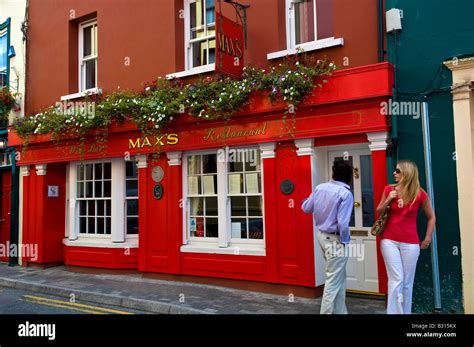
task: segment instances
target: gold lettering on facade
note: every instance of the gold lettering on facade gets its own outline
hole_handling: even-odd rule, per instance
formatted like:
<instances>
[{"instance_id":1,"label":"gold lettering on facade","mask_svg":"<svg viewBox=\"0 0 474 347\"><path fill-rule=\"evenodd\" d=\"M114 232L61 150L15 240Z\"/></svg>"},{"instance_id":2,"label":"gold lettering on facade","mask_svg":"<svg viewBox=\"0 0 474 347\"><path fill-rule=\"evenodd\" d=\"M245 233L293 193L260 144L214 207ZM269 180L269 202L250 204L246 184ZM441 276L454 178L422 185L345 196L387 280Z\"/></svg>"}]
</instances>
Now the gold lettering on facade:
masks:
<instances>
[{"instance_id":1,"label":"gold lettering on facade","mask_svg":"<svg viewBox=\"0 0 474 347\"><path fill-rule=\"evenodd\" d=\"M235 138L253 136L265 135L267 126L267 122L264 122L261 127L243 130L238 130L234 128L230 127L225 127L220 131L215 128L210 128L206 134L203 138L206 141L215 141L222 140L230 138Z\"/></svg>"}]
</instances>

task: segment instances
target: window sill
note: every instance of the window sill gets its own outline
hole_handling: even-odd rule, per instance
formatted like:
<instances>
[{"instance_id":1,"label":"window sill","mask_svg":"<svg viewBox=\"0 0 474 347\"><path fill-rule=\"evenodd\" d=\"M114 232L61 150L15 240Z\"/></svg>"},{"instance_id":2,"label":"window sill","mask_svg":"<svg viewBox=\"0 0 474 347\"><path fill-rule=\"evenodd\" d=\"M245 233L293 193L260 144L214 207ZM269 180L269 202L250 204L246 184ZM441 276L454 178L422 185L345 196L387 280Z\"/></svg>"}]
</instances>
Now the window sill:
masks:
<instances>
[{"instance_id":1,"label":"window sill","mask_svg":"<svg viewBox=\"0 0 474 347\"><path fill-rule=\"evenodd\" d=\"M63 101L71 100L85 97L87 95L93 95L102 94L102 89L96 88L91 88L93 89L84 90L86 91L71 94L67 95L61 96L60 100Z\"/></svg>"},{"instance_id":2,"label":"window sill","mask_svg":"<svg viewBox=\"0 0 474 347\"><path fill-rule=\"evenodd\" d=\"M108 239L80 239L74 240L64 239L62 243L66 246L79 247L86 247L109 248L138 248L138 239L134 240L126 240L125 242L115 243Z\"/></svg>"},{"instance_id":3,"label":"window sill","mask_svg":"<svg viewBox=\"0 0 474 347\"><path fill-rule=\"evenodd\" d=\"M215 64L211 64L207 65L198 67L192 69L179 72L173 73L166 75L166 78L169 79L176 78L180 78L199 74L214 71L215 69Z\"/></svg>"},{"instance_id":4,"label":"window sill","mask_svg":"<svg viewBox=\"0 0 474 347\"><path fill-rule=\"evenodd\" d=\"M242 247L233 246L225 248L220 247L211 245L182 245L181 248L181 252L186 253L198 253L217 254L238 255L261 256L265 256L266 254L265 250L261 247L256 248Z\"/></svg>"},{"instance_id":5,"label":"window sill","mask_svg":"<svg viewBox=\"0 0 474 347\"><path fill-rule=\"evenodd\" d=\"M284 57L288 55L293 55L297 53L297 49L302 49L306 52L308 52L322 49L337 46L344 46L344 38L336 38L332 37L316 41L306 43L299 45L294 48L275 52L267 54L267 59L270 60Z\"/></svg>"}]
</instances>

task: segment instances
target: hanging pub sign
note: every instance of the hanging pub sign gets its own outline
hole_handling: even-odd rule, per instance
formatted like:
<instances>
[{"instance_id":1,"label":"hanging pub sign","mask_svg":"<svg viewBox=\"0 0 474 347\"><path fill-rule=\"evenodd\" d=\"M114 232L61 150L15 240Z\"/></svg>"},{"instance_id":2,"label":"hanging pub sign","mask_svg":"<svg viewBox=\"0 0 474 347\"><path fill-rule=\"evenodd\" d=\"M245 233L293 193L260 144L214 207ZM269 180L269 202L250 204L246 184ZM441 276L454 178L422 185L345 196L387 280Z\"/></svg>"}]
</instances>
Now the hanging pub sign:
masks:
<instances>
[{"instance_id":1,"label":"hanging pub sign","mask_svg":"<svg viewBox=\"0 0 474 347\"><path fill-rule=\"evenodd\" d=\"M233 78L240 78L242 74L244 66L244 30L243 26L225 17L220 13L216 11L216 42L215 65L215 71Z\"/></svg>"}]
</instances>

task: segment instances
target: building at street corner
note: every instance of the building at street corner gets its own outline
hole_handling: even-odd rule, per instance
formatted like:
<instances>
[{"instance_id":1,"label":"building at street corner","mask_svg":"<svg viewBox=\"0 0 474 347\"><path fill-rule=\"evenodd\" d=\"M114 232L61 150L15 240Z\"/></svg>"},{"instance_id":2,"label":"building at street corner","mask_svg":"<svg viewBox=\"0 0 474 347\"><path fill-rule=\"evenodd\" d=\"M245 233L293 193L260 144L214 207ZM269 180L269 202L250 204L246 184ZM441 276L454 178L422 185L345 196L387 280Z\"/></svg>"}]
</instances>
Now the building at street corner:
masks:
<instances>
[{"instance_id":1,"label":"building at street corner","mask_svg":"<svg viewBox=\"0 0 474 347\"><path fill-rule=\"evenodd\" d=\"M187 115L178 115L158 137L144 137L133 124L111 124L105 149L100 148L94 135L87 137L83 154L76 139L57 143L46 135L33 137L18 162L20 174L21 237L23 244L38 244L37 258L21 257L23 266L64 263L69 266L108 269L134 269L143 273L181 275L297 286L317 291L324 283L324 262L315 234L312 217L303 213L300 206L315 185L330 179L332 162L339 158L348 158L355 167L353 185L355 204L351 225L352 243L359 256L350 257L348 268L348 289L359 292L386 293L387 280L378 240L369 233L375 217L374 209L387 182L387 148L390 143L389 118L380 114L380 105L392 96L393 68L383 60L383 38L376 1L315 0L297 4L289 0L246 1L246 43L232 41L235 55L242 49L244 61L265 68L295 54L297 45L315 57L329 57L340 67L323 86L298 106L294 132L289 134L282 119L287 106L282 103L271 104L263 94L252 93L249 104L228 120L199 121ZM30 0L28 20L28 82L27 114L34 114L59 101L81 102L85 94L109 94L119 89L141 91L145 82L164 76L176 76L189 83L223 68L216 60L216 27L229 25L214 14L219 10L228 18L236 19L235 9L229 4L209 0L135 1L132 11L128 2L111 2L62 0L51 5L39 0ZM15 132L9 131L9 143L21 152L23 143Z\"/></svg>"},{"instance_id":2,"label":"building at street corner","mask_svg":"<svg viewBox=\"0 0 474 347\"><path fill-rule=\"evenodd\" d=\"M392 143L397 144L395 154L401 159L412 159L418 164L422 187L427 188L422 126L423 105L425 101L430 133L432 170L437 231L440 303L442 312L474 313L474 258L472 229L473 225L472 144L472 132L473 106L472 85L474 79L472 57L474 53L472 42L474 35L474 25L470 15L474 9L474 1L441 3L425 0L413 2L408 0L386 1L387 10L394 8L402 11L401 29L387 33L388 60L395 66L395 92L393 100L402 108L409 110L392 115ZM430 312L434 309L433 258L430 251L421 252L416 273L413 297L413 311L418 312ZM426 229L425 219L420 218L418 229L422 238Z\"/></svg>"}]
</instances>

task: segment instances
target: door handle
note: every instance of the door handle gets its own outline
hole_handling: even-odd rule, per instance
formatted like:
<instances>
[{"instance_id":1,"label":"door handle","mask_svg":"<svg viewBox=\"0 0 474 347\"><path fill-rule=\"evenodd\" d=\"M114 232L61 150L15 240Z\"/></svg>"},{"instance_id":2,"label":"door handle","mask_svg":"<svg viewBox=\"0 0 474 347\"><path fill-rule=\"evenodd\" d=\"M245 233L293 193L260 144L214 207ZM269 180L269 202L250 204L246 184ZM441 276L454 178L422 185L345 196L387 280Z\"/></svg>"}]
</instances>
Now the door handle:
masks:
<instances>
[{"instance_id":1,"label":"door handle","mask_svg":"<svg viewBox=\"0 0 474 347\"><path fill-rule=\"evenodd\" d=\"M361 204L360 202L354 202L354 207L358 208L362 205Z\"/></svg>"}]
</instances>

